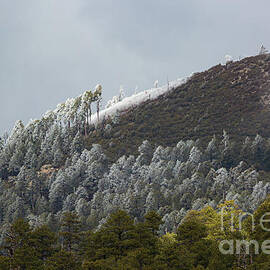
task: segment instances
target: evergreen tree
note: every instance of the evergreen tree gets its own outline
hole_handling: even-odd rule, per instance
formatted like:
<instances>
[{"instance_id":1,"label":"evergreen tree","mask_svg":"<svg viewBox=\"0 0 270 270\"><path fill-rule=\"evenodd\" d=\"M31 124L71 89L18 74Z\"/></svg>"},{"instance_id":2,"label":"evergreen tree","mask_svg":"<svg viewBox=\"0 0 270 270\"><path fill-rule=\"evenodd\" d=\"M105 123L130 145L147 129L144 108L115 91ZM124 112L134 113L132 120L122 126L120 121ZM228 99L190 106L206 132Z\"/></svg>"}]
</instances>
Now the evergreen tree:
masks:
<instances>
[{"instance_id":1,"label":"evergreen tree","mask_svg":"<svg viewBox=\"0 0 270 270\"><path fill-rule=\"evenodd\" d=\"M82 152L83 148L83 139L79 131L78 131L72 142L71 147L71 153L73 154L78 153L80 154Z\"/></svg>"},{"instance_id":2,"label":"evergreen tree","mask_svg":"<svg viewBox=\"0 0 270 270\"><path fill-rule=\"evenodd\" d=\"M2 137L0 137L0 152L3 150L4 146L4 139L3 141Z\"/></svg>"},{"instance_id":3,"label":"evergreen tree","mask_svg":"<svg viewBox=\"0 0 270 270\"><path fill-rule=\"evenodd\" d=\"M53 255L55 251L56 241L57 239L55 233L52 232L47 226L43 225L43 226L37 228L33 231L31 232L29 242L30 244L35 250L36 255L40 261L41 260L44 263Z\"/></svg>"},{"instance_id":4,"label":"evergreen tree","mask_svg":"<svg viewBox=\"0 0 270 270\"><path fill-rule=\"evenodd\" d=\"M268 54L268 50L262 45L260 49L259 55L263 55Z\"/></svg>"},{"instance_id":5,"label":"evergreen tree","mask_svg":"<svg viewBox=\"0 0 270 270\"><path fill-rule=\"evenodd\" d=\"M97 103L97 120L99 123L99 118L100 106L102 98L102 87L99 83L95 88L94 95L93 93L94 98L93 98Z\"/></svg>"},{"instance_id":6,"label":"evergreen tree","mask_svg":"<svg viewBox=\"0 0 270 270\"><path fill-rule=\"evenodd\" d=\"M250 239L258 241L260 247L262 247L262 243L267 240L270 239L270 226L269 221L261 222L263 220L269 220L270 206L270 196L268 196L266 200L258 207L254 213L254 221L249 215L249 217L246 221L246 227L249 234L249 239ZM260 250L260 253L253 258L254 264L253 263L254 267L253 269L260 269L264 270L269 269L270 265L270 259L268 254L266 254ZM255 250L252 250L251 254L253 254ZM255 228L253 228L253 225L255 225Z\"/></svg>"},{"instance_id":7,"label":"evergreen tree","mask_svg":"<svg viewBox=\"0 0 270 270\"><path fill-rule=\"evenodd\" d=\"M48 270L78 270L83 269L80 267L80 263L75 255L71 252L65 251L66 250L61 250L61 251L54 253L48 260L45 265L45 269Z\"/></svg>"},{"instance_id":8,"label":"evergreen tree","mask_svg":"<svg viewBox=\"0 0 270 270\"><path fill-rule=\"evenodd\" d=\"M11 269L28 269L33 270L39 268L42 264L38 257L35 248L31 244L31 232L29 224L22 219L18 219L12 224L10 228L6 234L5 243L5 249L7 252Z\"/></svg>"},{"instance_id":9,"label":"evergreen tree","mask_svg":"<svg viewBox=\"0 0 270 270\"><path fill-rule=\"evenodd\" d=\"M1 256L0 254L0 270L10 270L11 263L10 265L10 259L8 257L4 256Z\"/></svg>"},{"instance_id":10,"label":"evergreen tree","mask_svg":"<svg viewBox=\"0 0 270 270\"><path fill-rule=\"evenodd\" d=\"M148 228L152 231L153 235L157 235L159 230L160 225L163 224L162 218L154 211L150 211L144 216L145 220L145 226Z\"/></svg>"},{"instance_id":11,"label":"evergreen tree","mask_svg":"<svg viewBox=\"0 0 270 270\"><path fill-rule=\"evenodd\" d=\"M62 244L65 251L70 252L77 250L80 240L80 233L81 223L77 214L75 213L69 212L65 212L63 215L61 223L61 228L60 235L62 238Z\"/></svg>"},{"instance_id":12,"label":"evergreen tree","mask_svg":"<svg viewBox=\"0 0 270 270\"><path fill-rule=\"evenodd\" d=\"M179 242L180 248L184 247L188 247L188 256L192 262L193 266L196 267L200 265L207 267L209 258L211 255L211 246L212 244L210 240L204 240L207 236L207 228L205 224L201 223L201 221L195 217L190 216L190 218L186 218L182 224L181 223L177 231L177 239Z\"/></svg>"},{"instance_id":13,"label":"evergreen tree","mask_svg":"<svg viewBox=\"0 0 270 270\"><path fill-rule=\"evenodd\" d=\"M61 149L59 147L54 153L53 164L55 167L59 167L64 163L64 159L65 157Z\"/></svg>"},{"instance_id":14,"label":"evergreen tree","mask_svg":"<svg viewBox=\"0 0 270 270\"><path fill-rule=\"evenodd\" d=\"M96 247L94 251L90 246L90 253L88 250L85 255L90 256L85 259L88 261L87 265L97 265L95 264L103 265L104 260L109 261L113 261L116 263L128 254L128 252L132 250L136 244L134 237L134 227L133 220L127 215L128 214L120 209L109 217L107 221L97 233L90 235L90 243L92 243L92 247ZM99 269L98 267L93 269Z\"/></svg>"}]
</instances>

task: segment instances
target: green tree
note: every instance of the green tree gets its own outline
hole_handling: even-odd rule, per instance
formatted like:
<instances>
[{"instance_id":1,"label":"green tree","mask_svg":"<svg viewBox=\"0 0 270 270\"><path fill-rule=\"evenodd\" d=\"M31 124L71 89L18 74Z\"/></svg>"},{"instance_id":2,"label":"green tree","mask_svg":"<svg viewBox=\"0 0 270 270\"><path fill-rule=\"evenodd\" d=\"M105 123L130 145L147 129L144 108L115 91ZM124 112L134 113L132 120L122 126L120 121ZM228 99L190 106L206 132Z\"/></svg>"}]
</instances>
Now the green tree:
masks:
<instances>
[{"instance_id":1,"label":"green tree","mask_svg":"<svg viewBox=\"0 0 270 270\"><path fill-rule=\"evenodd\" d=\"M49 259L46 263L45 269L48 270L78 270L82 269L80 265L80 263L73 253L63 250L60 251L55 253Z\"/></svg>"},{"instance_id":2,"label":"green tree","mask_svg":"<svg viewBox=\"0 0 270 270\"><path fill-rule=\"evenodd\" d=\"M37 228L33 231L32 231L30 235L29 240L30 245L34 248L38 258L44 263L47 259L53 255L56 249L55 247L57 242L57 239L55 233L50 230L47 226L43 225L43 226Z\"/></svg>"},{"instance_id":3,"label":"green tree","mask_svg":"<svg viewBox=\"0 0 270 270\"><path fill-rule=\"evenodd\" d=\"M270 226L269 222L261 222L264 220L269 220L270 206L270 196L268 196L266 200L260 205L254 213L254 220L252 220L250 216L246 221L246 228L248 232L249 236L249 239L257 240L259 244L260 247L262 247L263 242L270 239ZM258 255L253 255L253 259L252 257L251 260L253 263L252 269L258 269L263 270L270 269L270 259L268 254L265 254L261 249ZM252 227L252 222L254 222L254 227Z\"/></svg>"},{"instance_id":4,"label":"green tree","mask_svg":"<svg viewBox=\"0 0 270 270\"><path fill-rule=\"evenodd\" d=\"M124 211L120 210L112 214L107 221L103 226L99 233L101 234L101 239L104 244L104 247L109 250L112 255L114 255L116 262L120 258L126 255L129 250L133 248L135 244L134 237L134 223L130 216Z\"/></svg>"},{"instance_id":5,"label":"green tree","mask_svg":"<svg viewBox=\"0 0 270 270\"><path fill-rule=\"evenodd\" d=\"M114 262L114 265L117 265L117 262L128 254L137 244L134 238L134 223L132 219L128 215L125 211L119 210L109 217L107 221L100 230L95 233L89 233L87 239L87 243L85 247L85 269L103 269L96 265L103 265L107 264L107 261ZM112 263L108 264L112 266ZM106 269L104 265L104 269Z\"/></svg>"},{"instance_id":6,"label":"green tree","mask_svg":"<svg viewBox=\"0 0 270 270\"><path fill-rule=\"evenodd\" d=\"M11 266L10 262L10 259L8 257L4 256L0 256L0 270L10 270L10 264Z\"/></svg>"},{"instance_id":7,"label":"green tree","mask_svg":"<svg viewBox=\"0 0 270 270\"><path fill-rule=\"evenodd\" d=\"M76 251L78 247L81 237L80 235L81 223L77 214L72 212L65 212L63 215L61 223L61 229L60 233L59 233L62 238L62 242L64 250L68 252Z\"/></svg>"},{"instance_id":8,"label":"green tree","mask_svg":"<svg viewBox=\"0 0 270 270\"><path fill-rule=\"evenodd\" d=\"M27 269L31 270L37 269L41 269L42 263L38 258L37 253L35 249L31 244L31 231L30 227L28 223L22 219L17 219L10 227L10 228L6 234L6 237L4 241L4 248L8 255L10 265L11 269Z\"/></svg>"},{"instance_id":9,"label":"green tree","mask_svg":"<svg viewBox=\"0 0 270 270\"><path fill-rule=\"evenodd\" d=\"M199 220L196 216L192 215L188 215L183 222L179 227L177 231L177 239L179 243L179 248L188 247L189 251L187 255L193 262L193 266L197 267L198 265L207 266L211 255L211 249L212 241L207 239L206 240L207 234L207 226Z\"/></svg>"},{"instance_id":10,"label":"green tree","mask_svg":"<svg viewBox=\"0 0 270 270\"><path fill-rule=\"evenodd\" d=\"M154 211L150 211L144 216L145 222L145 226L151 230L153 234L154 235L158 235L158 233L160 225L164 223L162 220L161 216L160 216Z\"/></svg>"},{"instance_id":11,"label":"green tree","mask_svg":"<svg viewBox=\"0 0 270 270\"><path fill-rule=\"evenodd\" d=\"M193 262L193 256L191 256L190 251L188 246L183 246L185 245L180 246L177 242L178 241L173 241L167 242L161 241L158 251L159 251L155 258L153 265L155 268L152 269L167 270L179 270L177 269L185 270L189 270L192 268Z\"/></svg>"}]
</instances>

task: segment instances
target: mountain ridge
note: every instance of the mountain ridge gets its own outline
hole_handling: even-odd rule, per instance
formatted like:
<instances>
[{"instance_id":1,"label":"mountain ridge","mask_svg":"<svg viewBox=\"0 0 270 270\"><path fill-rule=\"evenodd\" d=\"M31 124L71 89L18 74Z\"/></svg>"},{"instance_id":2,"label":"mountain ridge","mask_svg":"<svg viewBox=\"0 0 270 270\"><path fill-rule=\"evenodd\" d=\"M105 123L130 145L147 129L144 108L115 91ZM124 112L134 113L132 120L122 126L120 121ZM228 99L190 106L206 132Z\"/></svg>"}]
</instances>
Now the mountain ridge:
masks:
<instances>
[{"instance_id":1,"label":"mountain ridge","mask_svg":"<svg viewBox=\"0 0 270 270\"><path fill-rule=\"evenodd\" d=\"M204 145L211 140L212 135L221 137L224 130L239 141L247 136L255 137L257 133L266 137L270 136L270 128L267 122L270 117L269 97L270 93L270 66L269 55L259 55L246 58L236 62L230 62L225 65L220 64L211 68L207 71L196 73L185 83L154 100L146 101L122 114L120 120L116 125L112 124L111 136L102 131L92 133L87 140L87 144L90 149L92 143L97 142L111 153L119 151L119 155L134 153L143 140L147 139L158 145L172 146L182 139L200 139Z\"/></svg>"}]
</instances>

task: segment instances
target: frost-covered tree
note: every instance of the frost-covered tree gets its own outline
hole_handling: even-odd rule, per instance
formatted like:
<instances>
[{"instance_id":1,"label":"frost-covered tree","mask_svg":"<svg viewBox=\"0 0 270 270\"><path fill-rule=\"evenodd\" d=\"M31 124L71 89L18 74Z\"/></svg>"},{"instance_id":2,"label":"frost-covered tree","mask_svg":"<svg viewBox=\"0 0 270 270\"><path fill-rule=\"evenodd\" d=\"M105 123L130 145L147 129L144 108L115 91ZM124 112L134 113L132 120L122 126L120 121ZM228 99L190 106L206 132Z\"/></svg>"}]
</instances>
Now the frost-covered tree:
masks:
<instances>
[{"instance_id":1,"label":"frost-covered tree","mask_svg":"<svg viewBox=\"0 0 270 270\"><path fill-rule=\"evenodd\" d=\"M268 54L268 50L262 45L259 52L259 55L263 55Z\"/></svg>"},{"instance_id":2,"label":"frost-covered tree","mask_svg":"<svg viewBox=\"0 0 270 270\"><path fill-rule=\"evenodd\" d=\"M65 115L66 111L66 103L62 103L58 104L54 112L47 112L44 117L46 120L46 118L48 119L52 117L53 113L55 113L57 121L61 123L65 118L66 114Z\"/></svg>"},{"instance_id":3,"label":"frost-covered tree","mask_svg":"<svg viewBox=\"0 0 270 270\"><path fill-rule=\"evenodd\" d=\"M119 102L120 102L124 99L125 95L124 90L122 86L120 86L119 92L118 96L114 96L111 100L108 101L105 107L105 108L109 108L111 107Z\"/></svg>"},{"instance_id":4,"label":"frost-covered tree","mask_svg":"<svg viewBox=\"0 0 270 270\"><path fill-rule=\"evenodd\" d=\"M120 112L119 111L118 109L116 112L112 117L112 122L115 126L116 125L120 122L121 116Z\"/></svg>"},{"instance_id":5,"label":"frost-covered tree","mask_svg":"<svg viewBox=\"0 0 270 270\"><path fill-rule=\"evenodd\" d=\"M66 198L63 203L63 211L70 211L70 212L75 210L76 195L74 193L70 193L72 194L69 194Z\"/></svg>"},{"instance_id":6,"label":"frost-covered tree","mask_svg":"<svg viewBox=\"0 0 270 270\"><path fill-rule=\"evenodd\" d=\"M65 103L65 107L64 116L67 123L69 130L72 124L76 124L76 121L78 116L78 112L81 106L82 100L82 96L79 96L79 97L68 99L67 100Z\"/></svg>"},{"instance_id":7,"label":"frost-covered tree","mask_svg":"<svg viewBox=\"0 0 270 270\"><path fill-rule=\"evenodd\" d=\"M223 130L223 138L221 144L222 150L225 150L229 148L230 144L230 140L229 136L225 130Z\"/></svg>"},{"instance_id":8,"label":"frost-covered tree","mask_svg":"<svg viewBox=\"0 0 270 270\"><path fill-rule=\"evenodd\" d=\"M19 142L16 144L15 151L12 156L9 163L9 170L15 172L19 172L20 169L23 164L24 164L25 148L24 144L21 142Z\"/></svg>"},{"instance_id":9,"label":"frost-covered tree","mask_svg":"<svg viewBox=\"0 0 270 270\"><path fill-rule=\"evenodd\" d=\"M124 91L123 86L120 86L119 93L118 101L120 102L121 101L124 99L125 95Z\"/></svg>"},{"instance_id":10,"label":"frost-covered tree","mask_svg":"<svg viewBox=\"0 0 270 270\"><path fill-rule=\"evenodd\" d=\"M16 122L14 127L13 128L9 137L8 138L8 143L10 144L15 142L23 132L24 130L24 124L20 120Z\"/></svg>"},{"instance_id":11,"label":"frost-covered tree","mask_svg":"<svg viewBox=\"0 0 270 270\"><path fill-rule=\"evenodd\" d=\"M83 116L84 114L84 124L85 136L89 135L88 134L89 120L90 117L91 119L91 114L92 114L91 110L91 106L93 99L93 95L91 91L89 90L90 91L85 91L83 95L82 95L81 112Z\"/></svg>"},{"instance_id":12,"label":"frost-covered tree","mask_svg":"<svg viewBox=\"0 0 270 270\"><path fill-rule=\"evenodd\" d=\"M196 147L195 146L191 148L193 149L191 149L188 161L194 164L198 164L201 160L202 158L202 154L200 150Z\"/></svg>"},{"instance_id":13,"label":"frost-covered tree","mask_svg":"<svg viewBox=\"0 0 270 270\"><path fill-rule=\"evenodd\" d=\"M38 164L38 160L35 147L34 142L33 144L32 142L28 144L27 147L28 150L27 151L24 158L24 165L31 167L36 168Z\"/></svg>"},{"instance_id":14,"label":"frost-covered tree","mask_svg":"<svg viewBox=\"0 0 270 270\"><path fill-rule=\"evenodd\" d=\"M258 134L257 134L251 146L251 150L254 160L258 160L258 161L263 159L264 155L265 145L265 140Z\"/></svg>"},{"instance_id":15,"label":"frost-covered tree","mask_svg":"<svg viewBox=\"0 0 270 270\"><path fill-rule=\"evenodd\" d=\"M27 209L27 207L23 199L15 195L12 201L10 201L9 205L7 205L5 216L5 222L10 223L19 218L23 218L25 216Z\"/></svg>"},{"instance_id":16,"label":"frost-covered tree","mask_svg":"<svg viewBox=\"0 0 270 270\"><path fill-rule=\"evenodd\" d=\"M142 144L138 149L140 154L137 158L136 161L140 166L142 165L149 164L153 156L153 148L149 141L145 140Z\"/></svg>"},{"instance_id":17,"label":"frost-covered tree","mask_svg":"<svg viewBox=\"0 0 270 270\"><path fill-rule=\"evenodd\" d=\"M225 130L223 130L223 138L221 142L220 148L221 154L222 166L229 168L237 164L239 159L239 152L238 148L236 144L230 140L229 136Z\"/></svg>"},{"instance_id":18,"label":"frost-covered tree","mask_svg":"<svg viewBox=\"0 0 270 270\"><path fill-rule=\"evenodd\" d=\"M220 157L220 152L218 148L218 145L217 140L215 134L212 139L208 144L206 151L205 150L207 157L207 159L214 160L218 160Z\"/></svg>"},{"instance_id":19,"label":"frost-covered tree","mask_svg":"<svg viewBox=\"0 0 270 270\"><path fill-rule=\"evenodd\" d=\"M242 160L251 160L252 158L251 148L252 142L250 138L248 137L246 137L243 143L241 148L241 152L240 152Z\"/></svg>"},{"instance_id":20,"label":"frost-covered tree","mask_svg":"<svg viewBox=\"0 0 270 270\"><path fill-rule=\"evenodd\" d=\"M63 139L61 135L62 135L60 130L56 137L53 143L52 150L52 154L53 158L52 161L53 165L57 167L61 166L64 162L65 160L65 156L62 149L64 148L63 145Z\"/></svg>"},{"instance_id":21,"label":"frost-covered tree","mask_svg":"<svg viewBox=\"0 0 270 270\"><path fill-rule=\"evenodd\" d=\"M217 200L225 200L226 193L230 187L231 181L230 177L226 169L224 168L220 168L216 173L216 175L213 180L214 180L214 183L211 189L212 189L213 194Z\"/></svg>"},{"instance_id":22,"label":"frost-covered tree","mask_svg":"<svg viewBox=\"0 0 270 270\"><path fill-rule=\"evenodd\" d=\"M82 136L79 131L78 131L72 142L71 147L71 152L72 154L79 153L79 154L81 153L83 149L83 145L84 145Z\"/></svg>"},{"instance_id":23,"label":"frost-covered tree","mask_svg":"<svg viewBox=\"0 0 270 270\"><path fill-rule=\"evenodd\" d=\"M102 87L99 83L95 88L94 94L94 98L97 103L97 119L99 123L99 116L100 108L102 97Z\"/></svg>"},{"instance_id":24,"label":"frost-covered tree","mask_svg":"<svg viewBox=\"0 0 270 270\"><path fill-rule=\"evenodd\" d=\"M3 150L4 146L4 141L0 136L0 152Z\"/></svg>"},{"instance_id":25,"label":"frost-covered tree","mask_svg":"<svg viewBox=\"0 0 270 270\"><path fill-rule=\"evenodd\" d=\"M60 167L63 164L65 157L61 149L59 147L54 153L53 161L53 165L56 167Z\"/></svg>"},{"instance_id":26,"label":"frost-covered tree","mask_svg":"<svg viewBox=\"0 0 270 270\"><path fill-rule=\"evenodd\" d=\"M56 141L56 145L54 145L55 139L56 138L59 136L60 136L60 132L61 132L58 124L56 123L54 123L48 130L46 133L45 138L42 140L41 145L41 154L39 158L41 166L43 164L49 164L53 162L53 159L54 153L52 149L53 145L54 146L54 150L56 150L58 141L57 143Z\"/></svg>"},{"instance_id":27,"label":"frost-covered tree","mask_svg":"<svg viewBox=\"0 0 270 270\"><path fill-rule=\"evenodd\" d=\"M72 187L67 184L67 181L68 177L61 169L58 174L56 179L55 180L52 184L49 191L49 199L51 207L52 212L55 213L61 210L63 206L63 203L67 195L71 193L72 189Z\"/></svg>"},{"instance_id":28,"label":"frost-covered tree","mask_svg":"<svg viewBox=\"0 0 270 270\"><path fill-rule=\"evenodd\" d=\"M233 61L233 57L229 55L225 55L224 59L225 57L225 62L226 64L229 63Z\"/></svg>"},{"instance_id":29,"label":"frost-covered tree","mask_svg":"<svg viewBox=\"0 0 270 270\"><path fill-rule=\"evenodd\" d=\"M107 172L108 168L108 163L107 158L102 149L100 145L93 145L92 149L90 151L84 150L84 151L81 156L81 158L85 163L85 176L81 184L82 185L79 190L83 188L87 191L87 196L88 198L92 198L94 194L97 190L99 181L102 179L103 175Z\"/></svg>"},{"instance_id":30,"label":"frost-covered tree","mask_svg":"<svg viewBox=\"0 0 270 270\"><path fill-rule=\"evenodd\" d=\"M2 135L1 139L3 146L5 146L8 140L9 136L10 135L6 132L4 132L3 137Z\"/></svg>"}]
</instances>

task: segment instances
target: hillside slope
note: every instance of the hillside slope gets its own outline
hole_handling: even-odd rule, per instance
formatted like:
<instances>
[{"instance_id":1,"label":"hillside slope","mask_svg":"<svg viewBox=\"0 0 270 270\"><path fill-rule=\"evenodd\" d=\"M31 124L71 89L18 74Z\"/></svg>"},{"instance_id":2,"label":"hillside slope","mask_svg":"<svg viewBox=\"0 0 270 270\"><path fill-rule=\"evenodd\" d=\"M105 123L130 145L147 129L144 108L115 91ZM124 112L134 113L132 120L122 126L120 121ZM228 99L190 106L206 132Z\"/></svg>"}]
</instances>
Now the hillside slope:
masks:
<instances>
[{"instance_id":1,"label":"hillside slope","mask_svg":"<svg viewBox=\"0 0 270 270\"><path fill-rule=\"evenodd\" d=\"M110 214L117 209L124 209L132 216L142 221L144 215L151 210L156 210L163 220L162 231L174 231L190 209L200 209L208 205L215 207L225 200L234 200L241 209L252 213L270 192L270 129L269 125L270 103L270 55L260 55L222 66L218 65L204 72L193 75L187 82L165 93L154 100L149 100L110 116L96 125L89 125L86 118L88 109L84 94L59 105L56 110L45 114L41 120L35 120L25 126L19 120L5 143L0 144L0 233L0 245L9 223L20 217L28 219L33 226L48 224L53 230L57 231L61 222L61 218L66 211L77 211L84 229L96 228L102 225Z\"/></svg>"},{"instance_id":2,"label":"hillside slope","mask_svg":"<svg viewBox=\"0 0 270 270\"><path fill-rule=\"evenodd\" d=\"M93 143L100 143L112 157L134 153L143 140L147 139L157 145L172 146L182 139L200 139L204 144L209 141L215 133L219 138L225 129L237 142L248 136L253 137L257 134L268 137L270 136L270 127L269 123L270 117L270 55L259 55L223 65L218 65L204 72L194 74L186 83L155 100L150 100L123 113L118 123L112 125L112 129L109 134L102 129L92 132L87 141L89 149Z\"/></svg>"}]
</instances>

